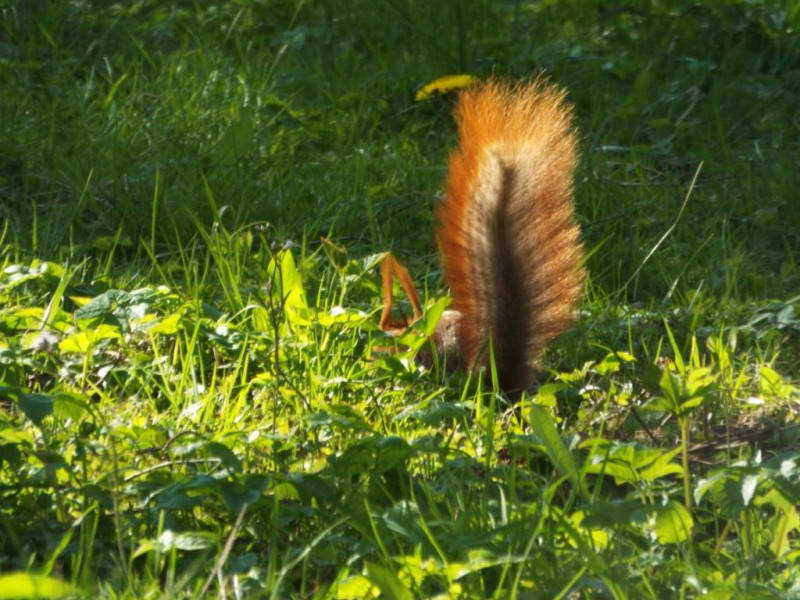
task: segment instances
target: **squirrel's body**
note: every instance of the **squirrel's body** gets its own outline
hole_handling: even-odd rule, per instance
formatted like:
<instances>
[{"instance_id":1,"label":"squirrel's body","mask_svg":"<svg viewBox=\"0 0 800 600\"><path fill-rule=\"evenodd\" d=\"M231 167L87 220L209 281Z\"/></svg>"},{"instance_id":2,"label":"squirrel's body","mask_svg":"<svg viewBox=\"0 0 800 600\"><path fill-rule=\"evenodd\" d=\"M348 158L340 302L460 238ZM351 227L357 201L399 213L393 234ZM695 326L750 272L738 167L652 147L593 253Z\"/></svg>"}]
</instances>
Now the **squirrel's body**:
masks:
<instances>
[{"instance_id":1,"label":"squirrel's body","mask_svg":"<svg viewBox=\"0 0 800 600\"><path fill-rule=\"evenodd\" d=\"M577 151L576 134L572 124L572 113L562 90L538 80L526 85L489 81L461 92L456 110L460 145L451 153L445 195L438 209L439 226L437 233L445 277L453 296L452 310L446 311L439 323L434 338L441 351L451 358L456 353L467 369L486 362L492 352L502 390L516 393L533 383L536 363L545 346L571 323L583 284L582 249L573 210L572 183ZM398 276L414 305L415 317L422 313L408 274L391 256L383 264L385 303L380 326L388 331L402 331L391 319L391 277Z\"/></svg>"},{"instance_id":2,"label":"squirrel's body","mask_svg":"<svg viewBox=\"0 0 800 600\"><path fill-rule=\"evenodd\" d=\"M525 85L509 85L493 81L462 91L456 110L460 144L450 157L445 196L438 209L439 227L437 232L446 280L452 291L456 336L461 356L468 368L486 360L491 346L502 390L518 391L533 383L535 363L547 344L570 324L583 286L582 249L573 210L572 182L577 152L576 135L572 125L571 107L565 103L563 91L538 81Z\"/></svg>"}]
</instances>

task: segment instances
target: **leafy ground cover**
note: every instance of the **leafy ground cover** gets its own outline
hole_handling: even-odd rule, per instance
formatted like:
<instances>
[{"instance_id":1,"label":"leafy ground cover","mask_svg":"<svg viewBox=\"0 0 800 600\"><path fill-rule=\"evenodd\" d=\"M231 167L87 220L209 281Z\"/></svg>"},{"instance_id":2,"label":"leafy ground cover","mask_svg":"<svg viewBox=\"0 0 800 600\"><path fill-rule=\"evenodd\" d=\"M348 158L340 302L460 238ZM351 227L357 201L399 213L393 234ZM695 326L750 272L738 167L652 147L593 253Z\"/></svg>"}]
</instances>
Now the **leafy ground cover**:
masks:
<instances>
[{"instance_id":1,"label":"leafy ground cover","mask_svg":"<svg viewBox=\"0 0 800 600\"><path fill-rule=\"evenodd\" d=\"M746 0L726 2L474 2L241 0L223 3L2 1L0 13L0 597L205 598L795 598L800 592L800 483L798 362L800 354L799 186L800 9L792 2ZM524 77L542 70L568 89L577 109L583 156L576 184L590 276L579 322L548 354L540 387L512 407L493 391L490 375L467 376L413 361L425 336L408 336L392 356L376 351L390 342L375 327L380 299L375 267L384 249L398 253L415 274L429 308L418 330L429 329L446 296L434 254L433 210L453 132L448 95L415 102L415 90L449 72Z\"/></svg>"}]
</instances>

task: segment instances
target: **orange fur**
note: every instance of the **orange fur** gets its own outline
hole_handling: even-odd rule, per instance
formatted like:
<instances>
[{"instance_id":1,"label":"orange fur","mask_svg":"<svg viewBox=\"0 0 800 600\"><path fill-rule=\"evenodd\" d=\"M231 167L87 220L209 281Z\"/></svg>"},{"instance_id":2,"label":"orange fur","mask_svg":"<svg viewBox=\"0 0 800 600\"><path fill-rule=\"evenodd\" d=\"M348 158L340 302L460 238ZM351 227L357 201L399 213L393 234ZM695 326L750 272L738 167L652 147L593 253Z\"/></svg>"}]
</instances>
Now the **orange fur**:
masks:
<instances>
[{"instance_id":1,"label":"orange fur","mask_svg":"<svg viewBox=\"0 0 800 600\"><path fill-rule=\"evenodd\" d=\"M538 79L526 85L490 81L462 92L456 110L460 145L451 153L445 196L438 209L438 239L446 277L454 298L453 307L460 315L456 332L462 358L469 367L485 361L490 339L502 389L517 392L533 382L535 364L546 344L570 325L580 295L584 273L581 264L583 254L573 213L572 180L578 153L571 108L565 101L565 92Z\"/></svg>"}]
</instances>

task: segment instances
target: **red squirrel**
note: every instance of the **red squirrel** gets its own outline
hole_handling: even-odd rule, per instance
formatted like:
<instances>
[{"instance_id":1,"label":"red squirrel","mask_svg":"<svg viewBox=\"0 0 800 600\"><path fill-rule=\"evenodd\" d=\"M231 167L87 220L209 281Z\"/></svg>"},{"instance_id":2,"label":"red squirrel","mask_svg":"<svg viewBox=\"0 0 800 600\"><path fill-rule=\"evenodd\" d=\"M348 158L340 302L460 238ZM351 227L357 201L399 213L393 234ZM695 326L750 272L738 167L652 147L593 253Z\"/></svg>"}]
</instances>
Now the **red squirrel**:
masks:
<instances>
[{"instance_id":1,"label":"red squirrel","mask_svg":"<svg viewBox=\"0 0 800 600\"><path fill-rule=\"evenodd\" d=\"M489 80L461 91L455 111L460 145L450 153L445 195L438 207L437 237L446 281L452 291L452 309L444 312L433 336L439 351L451 356L455 354L467 369L486 364L491 347L502 391L517 394L535 381L536 363L548 343L571 325L584 280L583 255L572 200L573 174L577 158L577 143L571 108L562 89L538 79L526 84ZM393 276L398 278L413 307L412 322L422 315L419 299L406 269L389 254L382 264L384 305L380 328L396 335L408 325L391 320Z\"/></svg>"}]
</instances>

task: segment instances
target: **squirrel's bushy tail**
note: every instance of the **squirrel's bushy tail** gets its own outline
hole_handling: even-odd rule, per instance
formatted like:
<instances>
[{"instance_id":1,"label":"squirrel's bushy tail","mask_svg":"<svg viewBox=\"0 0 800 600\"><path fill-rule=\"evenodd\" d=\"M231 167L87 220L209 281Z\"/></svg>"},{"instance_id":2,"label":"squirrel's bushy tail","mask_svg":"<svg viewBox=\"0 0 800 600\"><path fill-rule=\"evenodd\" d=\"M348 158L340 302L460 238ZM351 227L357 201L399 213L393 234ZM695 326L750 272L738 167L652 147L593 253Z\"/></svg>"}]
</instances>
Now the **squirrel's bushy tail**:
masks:
<instances>
[{"instance_id":1,"label":"squirrel's bushy tail","mask_svg":"<svg viewBox=\"0 0 800 600\"><path fill-rule=\"evenodd\" d=\"M502 390L518 391L533 383L535 363L548 342L565 330L572 321L584 275L581 263L583 254L573 208L572 183L577 154L576 133L572 123L572 110L563 91L539 79L529 84L509 84L493 80L462 92L456 110L460 145L451 153L445 196L438 209L439 225L437 234L447 282L453 291L453 308L460 313L457 328L458 343L465 363L470 366L486 361L490 339Z\"/></svg>"}]
</instances>

